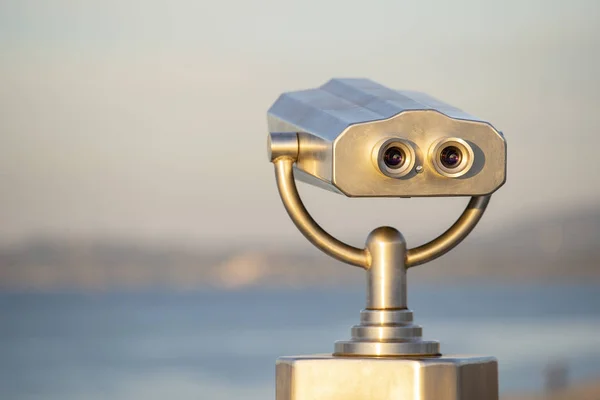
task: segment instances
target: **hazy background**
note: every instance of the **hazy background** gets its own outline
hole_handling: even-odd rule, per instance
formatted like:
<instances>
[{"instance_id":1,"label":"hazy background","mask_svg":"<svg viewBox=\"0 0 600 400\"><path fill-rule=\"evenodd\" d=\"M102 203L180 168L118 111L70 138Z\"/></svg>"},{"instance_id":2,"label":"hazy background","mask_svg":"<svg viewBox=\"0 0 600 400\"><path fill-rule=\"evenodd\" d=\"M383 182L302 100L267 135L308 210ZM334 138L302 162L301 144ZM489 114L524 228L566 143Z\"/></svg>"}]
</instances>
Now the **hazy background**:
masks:
<instances>
[{"instance_id":1,"label":"hazy background","mask_svg":"<svg viewBox=\"0 0 600 400\"><path fill-rule=\"evenodd\" d=\"M302 239L286 216L277 195L271 166L266 159L266 111L281 92L318 86L332 77L368 77L392 88L421 90L494 123L508 139L508 181L495 197L478 232L495 231L499 226L534 215L555 213L599 205L600 91L600 4L596 1L379 1L371 3L348 1L233 1L213 2L182 1L1 1L0 8L0 240L9 244L42 235L72 238L107 236L154 240L180 240L223 245L222 240L299 243ZM302 194L318 221L341 237L360 245L368 231L378 224L393 224L404 231L410 243L438 232L457 216L466 200L350 200L303 185Z\"/></svg>"},{"instance_id":2,"label":"hazy background","mask_svg":"<svg viewBox=\"0 0 600 400\"><path fill-rule=\"evenodd\" d=\"M595 0L315 1L170 1L0 0L0 397L9 399L150 398L273 398L273 361L281 354L331 352L333 339L346 339L363 303L362 272L327 259L304 240L287 217L276 191L272 166L266 158L266 111L281 92L316 87L333 77L366 77L392 88L420 90L493 123L508 139L508 183L495 194L480 225L458 250L410 274L410 303L428 338L441 339L443 352L495 354L500 360L501 392L541 391L547 363L560 366L574 382L600 376L600 165L600 2ZM300 184L305 205L324 227L340 238L360 247L370 229L383 224L398 227L412 247L442 232L460 213L467 199L351 199Z\"/></svg>"}]
</instances>

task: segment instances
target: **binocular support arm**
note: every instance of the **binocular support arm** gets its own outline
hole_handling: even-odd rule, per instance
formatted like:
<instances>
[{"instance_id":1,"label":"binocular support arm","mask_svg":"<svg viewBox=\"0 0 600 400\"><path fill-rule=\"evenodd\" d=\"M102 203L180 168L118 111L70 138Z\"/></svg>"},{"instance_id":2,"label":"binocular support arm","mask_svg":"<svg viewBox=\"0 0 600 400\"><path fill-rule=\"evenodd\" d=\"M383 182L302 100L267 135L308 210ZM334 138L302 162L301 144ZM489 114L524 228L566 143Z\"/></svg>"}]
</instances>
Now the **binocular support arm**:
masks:
<instances>
[{"instance_id":1,"label":"binocular support arm","mask_svg":"<svg viewBox=\"0 0 600 400\"><path fill-rule=\"evenodd\" d=\"M367 249L361 249L345 244L332 236L320 227L316 221L312 218L304 206L298 193L293 173L293 164L296 160L288 156L283 156L274 160L276 179L279 193L286 210L299 231L314 245L327 254L343 262L366 269L370 267L370 255Z\"/></svg>"},{"instance_id":2,"label":"binocular support arm","mask_svg":"<svg viewBox=\"0 0 600 400\"><path fill-rule=\"evenodd\" d=\"M423 264L435 259L447 253L465 239L478 223L489 203L491 195L484 196L473 196L464 211L455 223L446 231L435 239L425 244L407 251L406 266L409 268Z\"/></svg>"},{"instance_id":3,"label":"binocular support arm","mask_svg":"<svg viewBox=\"0 0 600 400\"><path fill-rule=\"evenodd\" d=\"M319 226L317 222L312 218L304 206L298 193L293 172L293 165L296 160L292 150L289 155L282 155L273 160L278 190L285 208L293 222L303 235L314 245L327 254L343 262L369 270L371 266L371 254L367 248L361 249L345 244L332 236ZM451 227L435 239L425 244L407 251L405 263L407 269L435 259L447 253L464 240L477 224L481 218L489 202L491 195L472 197L463 213Z\"/></svg>"}]
</instances>

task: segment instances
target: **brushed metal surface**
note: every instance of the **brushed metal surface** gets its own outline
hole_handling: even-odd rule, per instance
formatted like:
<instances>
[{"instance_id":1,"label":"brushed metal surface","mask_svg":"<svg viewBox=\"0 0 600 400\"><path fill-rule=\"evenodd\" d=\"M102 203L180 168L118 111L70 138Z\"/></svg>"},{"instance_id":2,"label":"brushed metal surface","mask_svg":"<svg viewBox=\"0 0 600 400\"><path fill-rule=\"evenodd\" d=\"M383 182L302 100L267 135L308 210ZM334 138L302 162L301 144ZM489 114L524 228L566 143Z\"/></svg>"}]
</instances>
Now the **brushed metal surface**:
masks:
<instances>
[{"instance_id":1,"label":"brushed metal surface","mask_svg":"<svg viewBox=\"0 0 600 400\"><path fill-rule=\"evenodd\" d=\"M405 239L399 231L390 227L378 227L368 235L365 246L370 255L370 263L367 273L367 294L366 309L407 309L406 278L406 268L405 263L407 250Z\"/></svg>"},{"instance_id":2,"label":"brushed metal surface","mask_svg":"<svg viewBox=\"0 0 600 400\"><path fill-rule=\"evenodd\" d=\"M399 338L410 339L415 338L420 339L422 335L422 327L414 324L400 325L372 325L361 324L352 327L351 331L352 337L360 340L371 339L375 338L379 341L391 341L396 340ZM438 354L440 351L436 351L431 354ZM416 354L428 354L426 353L420 352ZM398 355L403 353L394 353Z\"/></svg>"},{"instance_id":3,"label":"brushed metal surface","mask_svg":"<svg viewBox=\"0 0 600 400\"><path fill-rule=\"evenodd\" d=\"M299 146L298 135L294 133L270 133L268 136L267 146L268 160L272 162L281 157L285 156L297 159L299 151Z\"/></svg>"},{"instance_id":4,"label":"brushed metal surface","mask_svg":"<svg viewBox=\"0 0 600 400\"><path fill-rule=\"evenodd\" d=\"M361 324L351 327L351 339L346 341L337 341L334 346L334 355L370 356L372 357L389 356L440 355L440 344L435 341L427 341L422 339L422 328L412 322L412 313L407 309L406 268L406 241L399 231L390 227L379 227L370 233L366 242L366 248L370 256L370 264L367 270L366 309L361 314Z\"/></svg>"},{"instance_id":5,"label":"brushed metal surface","mask_svg":"<svg viewBox=\"0 0 600 400\"><path fill-rule=\"evenodd\" d=\"M506 145L503 135L488 123L422 93L410 91L396 91L366 79L333 79L319 88L286 93L282 94L268 111L269 132L298 133L299 152L295 168L299 169L298 179L352 197L470 196L489 195L504 183L506 174ZM432 145L443 137L453 137L466 141L473 150L473 164L468 173L458 177L445 176L439 173L430 157L420 156L429 154ZM389 176L373 160L373 153L382 140L395 139L414 143L416 162L411 166L412 172L396 177Z\"/></svg>"},{"instance_id":6,"label":"brushed metal surface","mask_svg":"<svg viewBox=\"0 0 600 400\"><path fill-rule=\"evenodd\" d=\"M276 400L498 400L498 383L497 362L494 357L474 356L450 356L426 358L381 358L335 357L327 355L313 355L309 356L285 357L278 359L276 369Z\"/></svg>"},{"instance_id":7,"label":"brushed metal surface","mask_svg":"<svg viewBox=\"0 0 600 400\"><path fill-rule=\"evenodd\" d=\"M420 246L407 251L406 264L408 268L423 264L433 260L445 254L450 251L469 235L481 219L491 199L491 195L487 196L482 196L472 197L467 206L461 215L449 229L436 238Z\"/></svg>"},{"instance_id":8,"label":"brushed metal surface","mask_svg":"<svg viewBox=\"0 0 600 400\"><path fill-rule=\"evenodd\" d=\"M327 254L337 259L352 265L364 268L368 268L370 261L370 256L367 250L354 247L340 241L332 236L323 229L318 224L310 215L304 206L299 196L295 182L292 166L295 160L289 156L282 156L274 160L276 178L278 190L282 201L288 214L300 232L315 246Z\"/></svg>"},{"instance_id":9,"label":"brushed metal surface","mask_svg":"<svg viewBox=\"0 0 600 400\"><path fill-rule=\"evenodd\" d=\"M407 309L397 309L379 310L375 310L363 309L360 314L360 319L361 323L366 324L382 324L380 325L392 324L402 322L413 322L413 315L411 311Z\"/></svg>"},{"instance_id":10,"label":"brushed metal surface","mask_svg":"<svg viewBox=\"0 0 600 400\"><path fill-rule=\"evenodd\" d=\"M366 79L334 79L319 88L283 94L269 110L269 160L274 163L279 194L290 217L304 236L322 251L344 262L364 268L367 274L367 308L361 312L360 324L351 327L351 340L335 342L334 356L322 355L280 358L277 363L276 400L453 400L498 399L497 361L492 357L440 356L439 342L422 340L422 327L413 323L413 315L406 305L406 273L408 268L433 260L451 250L469 234L482 217L492 193L504 183L506 176L506 145L503 135L489 124L422 93L392 90ZM376 228L368 237L364 249L350 246L330 235L317 224L301 202L294 178L349 196L473 196L464 212L451 227L435 239L419 247L407 250L406 243L399 231L389 227ZM380 160L389 144L401 148L408 160L407 169L392 168ZM450 142L462 152L460 168L456 169L438 159L445 147Z\"/></svg>"},{"instance_id":11,"label":"brushed metal surface","mask_svg":"<svg viewBox=\"0 0 600 400\"><path fill-rule=\"evenodd\" d=\"M273 134L271 142L276 144L273 151L279 155L274 160L277 184L282 201L289 215L299 230L317 247L326 253L340 260L367 269L367 311L361 312L361 324L352 328L351 340L335 342L334 355L354 355L378 357L382 356L417 355L440 355L439 342L421 340L422 327L412 323L412 312L408 318L406 295L406 276L407 268L433 259L449 251L468 235L480 219L489 201L489 196L474 197L456 223L439 237L428 243L415 249L407 250L405 239L396 229L389 227L380 227L371 232L363 249L347 245L330 235L317 224L303 205L296 188L292 166L294 162L297 148L293 145L295 134Z\"/></svg>"},{"instance_id":12,"label":"brushed metal surface","mask_svg":"<svg viewBox=\"0 0 600 400\"><path fill-rule=\"evenodd\" d=\"M422 340L420 337L416 340L412 340L404 339L400 340L396 339L387 341L383 340L375 340L372 337L367 340L361 340L355 336L351 340L345 341L336 341L334 345L334 356L361 357L369 357L373 358L386 357L407 357L440 356L440 346L439 342Z\"/></svg>"},{"instance_id":13,"label":"brushed metal surface","mask_svg":"<svg viewBox=\"0 0 600 400\"><path fill-rule=\"evenodd\" d=\"M318 224L310 215L301 201L295 182L295 176L293 166L296 159L291 155L285 154L274 160L275 172L278 190L286 211L300 232L313 244L327 254L343 262L367 269L370 268L371 260L370 252L366 249L360 249L346 244L333 237L322 228ZM435 259L451 250L461 242L474 228L481 218L490 200L491 195L473 197L461 215L451 227L435 239L421 246L406 251L406 266L409 268ZM295 148L288 145L282 147L293 153Z\"/></svg>"}]
</instances>

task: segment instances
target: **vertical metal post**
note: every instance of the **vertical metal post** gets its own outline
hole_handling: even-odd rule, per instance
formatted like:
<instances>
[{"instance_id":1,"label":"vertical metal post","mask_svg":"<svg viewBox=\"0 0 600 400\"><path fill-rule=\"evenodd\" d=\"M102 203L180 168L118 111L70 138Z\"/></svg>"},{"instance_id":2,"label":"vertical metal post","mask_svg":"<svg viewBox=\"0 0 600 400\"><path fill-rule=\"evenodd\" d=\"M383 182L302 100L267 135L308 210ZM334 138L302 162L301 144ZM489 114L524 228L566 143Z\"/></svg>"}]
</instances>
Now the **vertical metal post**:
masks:
<instances>
[{"instance_id":1,"label":"vertical metal post","mask_svg":"<svg viewBox=\"0 0 600 400\"><path fill-rule=\"evenodd\" d=\"M422 330L421 326L414 324L412 311L407 308L407 269L406 265L407 247L404 237L398 230L390 227L379 227L371 232L367 238L365 247L370 257L367 272L366 307L361 313L361 323L351 328L351 339L347 341L336 341L334 355L339 356L434 356L439 354L439 343L435 341L428 341L422 340Z\"/></svg>"},{"instance_id":2,"label":"vertical metal post","mask_svg":"<svg viewBox=\"0 0 600 400\"><path fill-rule=\"evenodd\" d=\"M366 308L373 310L407 309L406 265L405 264L407 247L405 239L399 231L390 227L381 227L374 230L367 238L366 245L371 257L371 263L367 273L367 297Z\"/></svg>"}]
</instances>

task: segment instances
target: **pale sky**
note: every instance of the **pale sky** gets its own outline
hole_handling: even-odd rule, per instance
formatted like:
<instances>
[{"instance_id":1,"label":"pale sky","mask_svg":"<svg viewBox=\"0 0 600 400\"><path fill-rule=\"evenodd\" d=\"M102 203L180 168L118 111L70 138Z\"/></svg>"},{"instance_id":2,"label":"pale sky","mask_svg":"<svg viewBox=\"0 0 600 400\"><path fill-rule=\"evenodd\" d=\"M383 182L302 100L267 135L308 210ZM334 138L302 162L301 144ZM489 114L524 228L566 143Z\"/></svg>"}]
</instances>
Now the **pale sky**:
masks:
<instances>
[{"instance_id":1,"label":"pale sky","mask_svg":"<svg viewBox=\"0 0 600 400\"><path fill-rule=\"evenodd\" d=\"M280 243L303 242L278 201L272 169L266 158L266 111L281 92L319 86L332 77L366 77L393 88L420 90L489 121L505 133L508 143L508 182L493 198L489 210L477 232L484 234L543 214L600 205L600 3L596 0L556 1L482 1L478 0L434 1L211 1L101 1L65 0L46 1L0 0L0 245L42 236L77 237L104 237L220 243L223 239ZM459 214L467 199L350 199L301 184L306 205L327 230L357 245L378 225L387 224L401 229L408 238L423 238L443 230Z\"/></svg>"}]
</instances>

